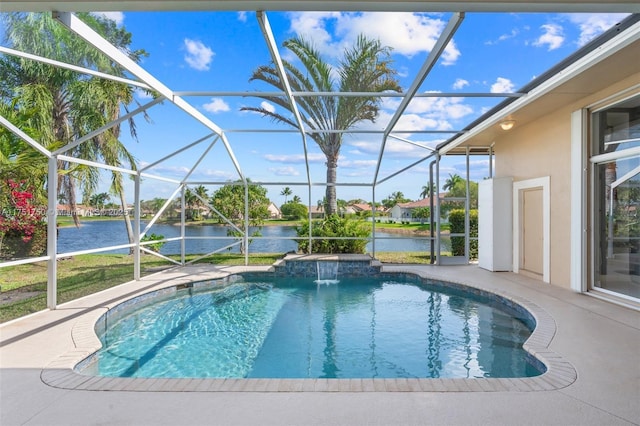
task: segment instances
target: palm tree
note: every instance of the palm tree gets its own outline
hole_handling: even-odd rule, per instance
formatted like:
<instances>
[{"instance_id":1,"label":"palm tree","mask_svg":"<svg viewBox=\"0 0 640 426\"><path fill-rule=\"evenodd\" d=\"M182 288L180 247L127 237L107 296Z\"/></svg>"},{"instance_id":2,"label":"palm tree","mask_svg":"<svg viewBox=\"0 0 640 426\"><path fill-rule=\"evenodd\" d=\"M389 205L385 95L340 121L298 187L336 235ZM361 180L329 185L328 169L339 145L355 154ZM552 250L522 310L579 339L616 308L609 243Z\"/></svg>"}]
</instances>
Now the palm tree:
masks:
<instances>
[{"instance_id":1,"label":"palm tree","mask_svg":"<svg viewBox=\"0 0 640 426\"><path fill-rule=\"evenodd\" d=\"M67 144L119 117L121 109L127 110L127 106L133 101L133 88L117 82L103 80L95 77L88 78L72 71L23 59L5 57L0 60L0 96L18 98L17 108L24 110L32 109L38 112L29 120L29 126L39 131L43 145L54 143ZM13 13L3 15L6 26L6 36L10 44L17 49L122 76L124 72L118 65L79 38L72 35L48 14L32 13ZM120 141L120 126L116 126L65 153L71 156L135 170L135 160ZM94 193L99 181L99 170L59 160L59 190L75 212L77 188L86 194ZM138 61L146 54L143 50L130 51L131 34L110 20L88 14L78 14L87 24L121 49L127 51L131 59ZM110 192L119 197L124 215L129 241L133 244L133 234L124 195L122 174L113 171ZM135 122L129 119L131 135L136 138ZM73 218L78 225L77 216Z\"/></svg>"},{"instance_id":2,"label":"palm tree","mask_svg":"<svg viewBox=\"0 0 640 426\"><path fill-rule=\"evenodd\" d=\"M420 193L420 197L423 199L433 196L437 191L436 184L432 182L431 186L425 184L422 188L422 192Z\"/></svg>"},{"instance_id":3,"label":"palm tree","mask_svg":"<svg viewBox=\"0 0 640 426\"><path fill-rule=\"evenodd\" d=\"M94 194L89 198L89 204L99 210L103 209L105 204L109 199L110 197L108 193L102 192L104 193Z\"/></svg>"},{"instance_id":4,"label":"palm tree","mask_svg":"<svg viewBox=\"0 0 640 426\"><path fill-rule=\"evenodd\" d=\"M195 214L194 213L194 206L196 206L198 201L199 201L193 192L189 189L188 188L185 192L185 197L184 195L185 201L186 213L187 219L194 219Z\"/></svg>"},{"instance_id":5,"label":"palm tree","mask_svg":"<svg viewBox=\"0 0 640 426\"><path fill-rule=\"evenodd\" d=\"M285 205L287 202L287 197L293 194L290 188L288 187L284 187L280 194L281 195L285 196Z\"/></svg>"},{"instance_id":6,"label":"palm tree","mask_svg":"<svg viewBox=\"0 0 640 426\"><path fill-rule=\"evenodd\" d=\"M303 201L302 200L299 196L295 195L292 199L292 203L299 204Z\"/></svg>"},{"instance_id":7,"label":"palm tree","mask_svg":"<svg viewBox=\"0 0 640 426\"><path fill-rule=\"evenodd\" d=\"M383 206L388 209L392 208L396 205L400 203L403 203L411 201L403 196L405 195L400 191L395 191L385 199L382 202Z\"/></svg>"},{"instance_id":8,"label":"palm tree","mask_svg":"<svg viewBox=\"0 0 640 426\"><path fill-rule=\"evenodd\" d=\"M201 213L201 211L200 207L204 206L204 204L202 200L208 200L208 189L202 185L200 185L195 188L195 194L200 198L196 198L195 202L196 206L196 208L198 208L197 216L200 217Z\"/></svg>"},{"instance_id":9,"label":"palm tree","mask_svg":"<svg viewBox=\"0 0 640 426\"><path fill-rule=\"evenodd\" d=\"M345 50L337 69L324 60L310 42L300 37L289 39L283 43L302 63L303 69L298 69L291 62L283 61L286 77L293 91L318 92L369 92L400 91L400 87L394 76L396 72L391 67L390 48L381 45L380 40L372 40L360 34L353 47ZM349 130L363 121L374 122L378 115L381 101L380 97L372 96L347 97L333 96L298 97L297 103L302 120L307 129L313 131L308 134L318 145L326 157L327 175L326 199L326 213L332 214L337 212L337 201L335 185L339 154L344 133L332 132ZM293 107L286 96L255 95L289 111L285 116L264 107L244 107L240 110L257 112L274 120L298 128L298 124L288 113L293 111ZM250 81L257 80L262 81L282 91L285 87L275 66L272 64L258 67L252 74Z\"/></svg>"},{"instance_id":10,"label":"palm tree","mask_svg":"<svg viewBox=\"0 0 640 426\"><path fill-rule=\"evenodd\" d=\"M449 178L447 178L442 188L446 191L450 191L455 188L458 183L465 181L462 177L457 174L449 174Z\"/></svg>"}]
</instances>

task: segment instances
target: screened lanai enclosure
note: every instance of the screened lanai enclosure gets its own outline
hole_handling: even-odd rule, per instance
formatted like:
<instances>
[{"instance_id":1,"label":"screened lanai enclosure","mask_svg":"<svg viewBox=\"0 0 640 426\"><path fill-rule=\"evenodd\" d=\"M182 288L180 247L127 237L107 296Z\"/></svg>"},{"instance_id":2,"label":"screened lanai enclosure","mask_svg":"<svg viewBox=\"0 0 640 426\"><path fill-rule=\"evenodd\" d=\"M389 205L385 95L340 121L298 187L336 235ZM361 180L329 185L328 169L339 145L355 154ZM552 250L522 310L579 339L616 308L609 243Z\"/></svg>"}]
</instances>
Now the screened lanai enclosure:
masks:
<instances>
[{"instance_id":1,"label":"screened lanai enclosure","mask_svg":"<svg viewBox=\"0 0 640 426\"><path fill-rule=\"evenodd\" d=\"M64 33L69 45L52 48L48 40L18 43L5 26L0 54L19 63L60 70L79 76L77 81L116 82L134 94L119 106L109 122L71 130L72 137L62 143L46 145L16 116L0 115L0 125L38 154L47 168L47 246L45 255L1 261L0 268L46 261L48 273L47 307L55 309L59 262L74 256L130 250L133 273L122 281L141 278L141 255L155 256L177 266L193 263L218 252L240 251L247 261L260 242L287 241L293 251L299 238L314 246L313 221L325 212L337 211L337 198L357 199L372 207L366 221L371 231L366 250L374 259L390 239L425 242L422 249L434 264L467 264L472 260L471 249L478 237L472 231L470 211L475 208L471 186L494 175L492 143L463 144L464 136L480 130L503 133L518 124L512 115L515 108L537 97L541 86L581 57L580 49L569 62L550 53L549 64L531 64L531 81L520 81L520 90L511 84L484 86L486 90L464 91L469 82L449 77L449 66L462 48L455 42L461 34L469 35L492 17L498 23L509 13L630 13L638 8L634 1L462 2L394 1L185 1L181 2L3 1L0 10L4 14L23 12L46 13L55 27L46 30ZM361 85L317 85L316 76L292 73L288 65L300 62L284 44L297 30L273 31L294 15L321 20L340 13L352 13L343 25L361 26L364 33L368 22L354 19L369 13L388 14L389 34L406 34L407 42L424 46L414 50L401 44L405 57L395 59L397 87L372 91ZM98 186L107 191L116 175L124 175L120 215L131 216L131 241L114 245L109 231L103 231L90 248L60 250L57 215L77 214L59 203L65 175L82 170L93 171ZM89 25L81 12L126 11L131 20L148 19L148 31L135 46L144 50L144 42L154 47L154 34L173 27L171 10L211 37L230 41L224 56L185 34L180 34L181 52L191 69L206 71L217 66L209 81L193 77L191 70L166 67L152 75L146 65L153 59L108 41L108 36ZM308 209L308 235L257 233L250 200L254 186L268 189L271 198L293 195ZM420 220L430 225L428 234L407 236L380 234L378 226L391 219L379 204L390 194L404 190L411 199L421 198L431 215ZM130 162L81 155L84 146L96 145L104 133L114 131L135 158ZM508 51L502 56L471 54L467 80L492 78L499 83L502 73L489 77L482 68L497 62L506 69L519 66L527 59ZM224 187L241 188L242 210L232 214L212 204L210 195ZM333 114L356 98L363 109L375 104L376 114L346 127ZM196 205L197 215L218 219L225 234L207 235L190 232L189 216ZM464 212L464 230L451 232L441 206L454 201ZM419 35L404 32L401 14L407 19L432 20L430 31ZM454 174L464 181L465 193L452 196L443 186ZM91 63L81 61L67 50L82 45L94 59ZM328 80L339 81L339 59L333 59L327 71ZM173 246L173 257L150 248L159 241ZM173 236L157 230L167 217L173 218ZM463 240L463 255L452 255L451 238ZM327 36L322 30L312 26L308 41ZM266 80L254 77L260 65L269 66ZM332 149L321 149L318 139L338 141ZM450 91L441 91L439 83L448 76ZM592 44L583 48L585 54L598 47ZM339 50L347 48L338 42L330 47ZM217 241L214 250L202 242ZM161 239L148 239L157 233L164 234ZM169 74L179 69L181 79ZM310 114L323 107L325 114ZM169 64L174 58L157 58Z\"/></svg>"}]
</instances>

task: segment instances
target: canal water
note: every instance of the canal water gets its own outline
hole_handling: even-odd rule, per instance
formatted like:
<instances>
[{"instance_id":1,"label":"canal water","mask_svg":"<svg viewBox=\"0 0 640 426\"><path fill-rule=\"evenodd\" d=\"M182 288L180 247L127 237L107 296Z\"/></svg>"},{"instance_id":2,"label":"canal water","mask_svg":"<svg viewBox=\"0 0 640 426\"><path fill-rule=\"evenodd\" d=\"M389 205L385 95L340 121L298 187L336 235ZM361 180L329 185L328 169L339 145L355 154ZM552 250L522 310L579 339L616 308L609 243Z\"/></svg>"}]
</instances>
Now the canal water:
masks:
<instances>
[{"instance_id":1,"label":"canal water","mask_svg":"<svg viewBox=\"0 0 640 426\"><path fill-rule=\"evenodd\" d=\"M59 229L58 240L58 253L62 254L72 252L124 244L128 244L125 226L122 220L104 221L83 221L80 227L64 227ZM210 253L229 244L234 241L226 236L227 227L212 225L185 226L185 236L197 238L186 241L186 253ZM249 251L255 253L283 253L297 250L297 244L292 240L282 238L296 238L295 228L288 226L264 226L261 230L262 237L253 239L249 246ZM427 239L409 238L406 235L376 231L376 251L429 251L430 243ZM180 236L180 225L155 224L147 234L154 233L168 238ZM165 243L161 250L161 254L180 254L180 241L174 241ZM128 253L128 249L109 251L109 253ZM234 253L239 253L239 247L235 246L230 251ZM367 251L372 251L372 243L367 244ZM143 221L142 230L147 225ZM205 239L212 237L216 239Z\"/></svg>"}]
</instances>

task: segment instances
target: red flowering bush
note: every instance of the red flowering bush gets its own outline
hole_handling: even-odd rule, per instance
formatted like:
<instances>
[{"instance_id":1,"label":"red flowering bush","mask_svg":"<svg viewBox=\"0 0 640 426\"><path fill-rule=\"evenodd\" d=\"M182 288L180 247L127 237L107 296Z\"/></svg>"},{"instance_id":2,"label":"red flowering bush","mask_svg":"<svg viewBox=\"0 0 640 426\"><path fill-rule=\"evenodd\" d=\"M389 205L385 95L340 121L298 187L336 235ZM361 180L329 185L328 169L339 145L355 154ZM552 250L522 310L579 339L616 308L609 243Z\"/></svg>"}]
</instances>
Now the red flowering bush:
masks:
<instances>
[{"instance_id":1,"label":"red flowering bush","mask_svg":"<svg viewBox=\"0 0 640 426\"><path fill-rule=\"evenodd\" d=\"M0 214L0 250L4 244L2 257L16 257L41 254L46 244L46 224L44 220L45 210L33 204L34 200L33 191L24 181L18 182L11 179L1 183L3 195L2 200L2 210Z\"/></svg>"}]
</instances>

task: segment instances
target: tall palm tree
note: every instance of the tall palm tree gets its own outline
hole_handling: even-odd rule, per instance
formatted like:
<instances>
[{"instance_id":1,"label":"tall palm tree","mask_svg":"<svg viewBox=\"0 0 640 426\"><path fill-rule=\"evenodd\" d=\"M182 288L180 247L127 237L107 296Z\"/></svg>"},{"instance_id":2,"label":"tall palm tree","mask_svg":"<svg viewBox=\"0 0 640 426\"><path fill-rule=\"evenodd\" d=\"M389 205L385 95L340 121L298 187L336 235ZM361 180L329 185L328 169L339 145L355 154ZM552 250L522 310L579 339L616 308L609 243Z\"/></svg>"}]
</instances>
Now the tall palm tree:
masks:
<instances>
[{"instance_id":1,"label":"tall palm tree","mask_svg":"<svg viewBox=\"0 0 640 426\"><path fill-rule=\"evenodd\" d=\"M293 194L290 188L288 187L284 187L280 194L281 195L285 196L285 205L287 202L287 197Z\"/></svg>"},{"instance_id":2,"label":"tall palm tree","mask_svg":"<svg viewBox=\"0 0 640 426\"><path fill-rule=\"evenodd\" d=\"M7 57L0 59L0 96L6 98L10 96L19 99L18 109L38 111L30 120L29 126L39 131L43 145L54 143L67 144L119 117L121 108L126 109L133 100L133 88L122 84L93 77L89 78L75 72L20 58ZM12 13L3 15L7 41L16 49L121 76L125 73L120 67L94 48L59 25L49 14L33 13ZM120 141L120 127L116 126L71 150L65 154L120 167L128 166L135 171L135 160ZM76 192L79 188L86 194L92 194L98 185L100 173L97 169L59 160L59 190L75 212ZM113 21L88 14L77 14L91 27L119 48L127 52L131 59L138 61L146 54L143 50L130 51L131 35L123 28L119 28ZM125 201L122 174L112 171L110 191L120 198L130 244L134 241ZM131 135L136 138L136 128L133 120L129 120Z\"/></svg>"},{"instance_id":3,"label":"tall palm tree","mask_svg":"<svg viewBox=\"0 0 640 426\"><path fill-rule=\"evenodd\" d=\"M365 35L360 35L353 46L345 50L342 58L336 68L326 62L310 42L301 37L292 38L284 42L284 47L288 48L302 63L302 69L297 69L293 63L283 60L286 76L293 91L320 92L368 92L401 91L400 86L394 76L397 72L391 68L390 48L382 45L379 40L368 39ZM364 121L374 122L378 115L381 101L380 97L372 96L344 97L334 96L297 97L297 102L302 120L307 129L314 131L308 134L318 145L326 157L327 174L326 209L327 214L337 213L337 199L335 186L339 154L344 134L331 132L348 130ZM282 91L285 87L274 64L259 66L252 74L250 81L257 80L264 82ZM298 128L298 124L288 113L284 115L263 107L244 107L240 109L257 112L274 120ZM256 96L279 106L291 113L293 109L286 96L258 95Z\"/></svg>"}]
</instances>

